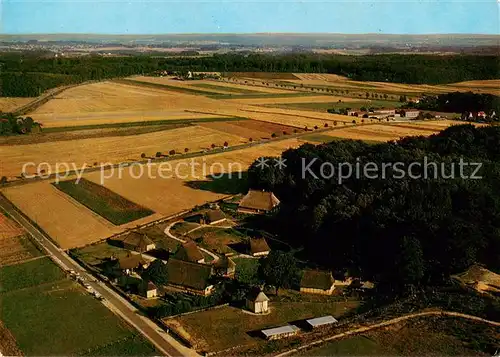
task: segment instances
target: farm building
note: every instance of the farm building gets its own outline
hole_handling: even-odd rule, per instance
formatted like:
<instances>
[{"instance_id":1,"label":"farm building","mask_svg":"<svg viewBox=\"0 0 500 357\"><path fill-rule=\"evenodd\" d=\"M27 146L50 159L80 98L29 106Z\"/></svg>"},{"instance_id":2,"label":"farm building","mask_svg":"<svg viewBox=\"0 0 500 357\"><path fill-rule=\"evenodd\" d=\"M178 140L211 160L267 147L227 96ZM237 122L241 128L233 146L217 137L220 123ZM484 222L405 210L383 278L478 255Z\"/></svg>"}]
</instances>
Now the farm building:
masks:
<instances>
[{"instance_id":1,"label":"farm building","mask_svg":"<svg viewBox=\"0 0 500 357\"><path fill-rule=\"evenodd\" d=\"M309 327L309 328L314 329L328 326L334 324L335 324L339 322L335 318L330 315L326 316L306 320L306 322Z\"/></svg>"},{"instance_id":2,"label":"farm building","mask_svg":"<svg viewBox=\"0 0 500 357\"><path fill-rule=\"evenodd\" d=\"M416 110L409 109L405 110L405 116L407 119L411 119L416 118L419 116L420 112L421 111L417 110Z\"/></svg>"},{"instance_id":3,"label":"farm building","mask_svg":"<svg viewBox=\"0 0 500 357\"><path fill-rule=\"evenodd\" d=\"M220 276L227 277L233 277L235 273L236 267L236 265L233 260L227 257L221 257L214 265L214 269L216 274Z\"/></svg>"},{"instance_id":4,"label":"farm building","mask_svg":"<svg viewBox=\"0 0 500 357\"><path fill-rule=\"evenodd\" d=\"M293 325L285 325L287 326L282 326L280 327L263 330L261 330L261 332L267 340L274 340L292 336L297 335L299 331L299 328Z\"/></svg>"},{"instance_id":5,"label":"farm building","mask_svg":"<svg viewBox=\"0 0 500 357\"><path fill-rule=\"evenodd\" d=\"M212 267L208 265L195 263L172 258L167 262L169 284L190 293L206 296L211 294L213 289L213 285L211 285L209 281L212 273Z\"/></svg>"},{"instance_id":6,"label":"farm building","mask_svg":"<svg viewBox=\"0 0 500 357\"><path fill-rule=\"evenodd\" d=\"M201 224L205 224L204 215L200 213L196 213L198 214L195 214L184 217L184 221L194 223Z\"/></svg>"},{"instance_id":7,"label":"farm building","mask_svg":"<svg viewBox=\"0 0 500 357\"><path fill-rule=\"evenodd\" d=\"M248 295L246 299L246 308L256 314L263 313L267 313L269 310L269 298L259 289L253 289Z\"/></svg>"},{"instance_id":8,"label":"farm building","mask_svg":"<svg viewBox=\"0 0 500 357\"><path fill-rule=\"evenodd\" d=\"M224 213L219 209L212 209L214 210L210 210L205 213L205 223L211 225L220 223L226 221L227 219Z\"/></svg>"},{"instance_id":9,"label":"farm building","mask_svg":"<svg viewBox=\"0 0 500 357\"><path fill-rule=\"evenodd\" d=\"M316 270L305 270L300 284L300 292L317 294L330 295L332 294L335 287L333 278L331 272L322 271Z\"/></svg>"},{"instance_id":10,"label":"farm building","mask_svg":"<svg viewBox=\"0 0 500 357\"><path fill-rule=\"evenodd\" d=\"M149 265L149 261L145 259L139 253L134 255L130 255L124 258L119 258L121 259L116 260L115 266L115 270L120 272L122 274L129 275L135 272L137 272L147 268Z\"/></svg>"},{"instance_id":11,"label":"farm building","mask_svg":"<svg viewBox=\"0 0 500 357\"><path fill-rule=\"evenodd\" d=\"M265 239L263 237L259 238L250 238L249 242L249 246L251 255L255 257L258 256L267 256L270 252L270 248L267 243Z\"/></svg>"},{"instance_id":12,"label":"farm building","mask_svg":"<svg viewBox=\"0 0 500 357\"><path fill-rule=\"evenodd\" d=\"M155 249L155 244L146 234L133 231L125 236L122 241L124 248L142 253L151 250Z\"/></svg>"},{"instance_id":13,"label":"farm building","mask_svg":"<svg viewBox=\"0 0 500 357\"><path fill-rule=\"evenodd\" d=\"M148 282L147 282L143 280L139 287L139 291L141 295L147 298L152 298L157 297L158 294L156 285L150 281Z\"/></svg>"},{"instance_id":14,"label":"farm building","mask_svg":"<svg viewBox=\"0 0 500 357\"><path fill-rule=\"evenodd\" d=\"M237 211L243 213L255 214L262 213L266 213L271 211L275 209L280 203L277 197L271 192L255 190L250 190L242 199L239 204Z\"/></svg>"},{"instance_id":15,"label":"farm building","mask_svg":"<svg viewBox=\"0 0 500 357\"><path fill-rule=\"evenodd\" d=\"M200 263L205 263L204 257L194 241L188 241L182 244L178 249L175 255L175 258L191 262Z\"/></svg>"}]
</instances>

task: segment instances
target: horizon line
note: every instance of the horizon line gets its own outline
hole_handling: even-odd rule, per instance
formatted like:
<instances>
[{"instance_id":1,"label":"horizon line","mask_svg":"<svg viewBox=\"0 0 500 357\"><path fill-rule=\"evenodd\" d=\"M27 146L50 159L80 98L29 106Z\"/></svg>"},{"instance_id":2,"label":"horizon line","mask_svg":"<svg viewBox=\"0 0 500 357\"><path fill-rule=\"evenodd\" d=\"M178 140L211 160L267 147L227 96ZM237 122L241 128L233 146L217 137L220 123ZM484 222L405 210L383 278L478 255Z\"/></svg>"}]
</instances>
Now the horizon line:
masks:
<instances>
[{"instance_id":1,"label":"horizon line","mask_svg":"<svg viewBox=\"0 0 500 357\"><path fill-rule=\"evenodd\" d=\"M500 37L500 34L478 33L452 33L420 33L416 34L400 33L378 33L374 32L360 33L323 32L229 32L225 33L209 32L204 33L200 32L172 33L157 33L145 34L137 33L133 34L113 33L72 32L67 32L45 33L42 32L38 33L0 33L0 36L36 36L47 35L51 36L58 35L81 35L104 36L160 36L201 35L330 35L369 36L377 35L382 36L446 36L450 35L459 36L481 36Z\"/></svg>"}]
</instances>

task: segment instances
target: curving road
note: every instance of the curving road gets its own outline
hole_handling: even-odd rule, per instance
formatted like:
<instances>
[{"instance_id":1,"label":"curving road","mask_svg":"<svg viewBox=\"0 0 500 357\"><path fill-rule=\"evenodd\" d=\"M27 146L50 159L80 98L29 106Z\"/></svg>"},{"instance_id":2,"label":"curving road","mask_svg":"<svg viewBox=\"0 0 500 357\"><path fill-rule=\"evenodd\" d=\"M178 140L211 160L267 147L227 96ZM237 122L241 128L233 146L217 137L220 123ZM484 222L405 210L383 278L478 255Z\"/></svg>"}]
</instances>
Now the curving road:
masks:
<instances>
[{"instance_id":1,"label":"curving road","mask_svg":"<svg viewBox=\"0 0 500 357\"><path fill-rule=\"evenodd\" d=\"M198 356L195 351L187 348L183 346L150 320L140 314L138 310L104 283L96 279L75 261L64 251L58 247L41 231L20 213L17 208L0 193L0 209L9 214L10 218L20 224L60 267L65 270L73 270L79 273L92 288L104 297L103 304L116 314L120 316L147 338L156 348L166 356Z\"/></svg>"}]
</instances>

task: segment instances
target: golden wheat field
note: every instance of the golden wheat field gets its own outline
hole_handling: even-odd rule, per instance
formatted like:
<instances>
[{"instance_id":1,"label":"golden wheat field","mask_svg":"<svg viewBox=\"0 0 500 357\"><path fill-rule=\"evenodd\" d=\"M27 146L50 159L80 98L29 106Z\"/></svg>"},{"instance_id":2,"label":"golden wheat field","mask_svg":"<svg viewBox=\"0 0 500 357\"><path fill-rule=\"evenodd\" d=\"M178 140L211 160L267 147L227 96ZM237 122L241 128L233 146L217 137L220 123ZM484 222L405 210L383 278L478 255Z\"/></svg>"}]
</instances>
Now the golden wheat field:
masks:
<instances>
[{"instance_id":1,"label":"golden wheat field","mask_svg":"<svg viewBox=\"0 0 500 357\"><path fill-rule=\"evenodd\" d=\"M273 94L286 94L293 93L293 90L281 89L272 87L268 87L252 85L249 85L255 83L251 81L247 81L243 80L239 80L239 83L230 82L226 82L222 80L216 81L205 81L207 83L218 86L243 90L253 91L257 92Z\"/></svg>"},{"instance_id":2,"label":"golden wheat field","mask_svg":"<svg viewBox=\"0 0 500 357\"><path fill-rule=\"evenodd\" d=\"M9 112L14 110L17 108L27 104L33 100L33 98L27 98L7 97L3 97L1 98L0 99L0 112Z\"/></svg>"},{"instance_id":3,"label":"golden wheat field","mask_svg":"<svg viewBox=\"0 0 500 357\"><path fill-rule=\"evenodd\" d=\"M186 111L167 110L169 111L132 111L110 112L80 113L63 113L37 114L31 115L35 121L42 123L44 128L63 127L73 127L91 125L130 123L153 121L176 120L190 120L201 119L218 118L221 116L208 114L202 115Z\"/></svg>"},{"instance_id":4,"label":"golden wheat field","mask_svg":"<svg viewBox=\"0 0 500 357\"><path fill-rule=\"evenodd\" d=\"M82 177L101 184L135 203L154 210L156 213L145 218L120 226L115 226L51 185L49 181L39 182L6 188L1 191L18 207L44 230L64 249L86 245L98 241L127 229L171 215L204 203L226 197L225 193L216 193L198 187L199 181L209 181L206 177L212 173L245 170L259 156L276 156L288 148L300 145L301 141L289 139L240 150L221 153L194 159L197 165L191 165L191 159L182 159L149 166L142 165L145 174L138 179L139 173L137 166L131 171L127 169L111 171L97 172L86 174ZM165 178L160 177L160 170Z\"/></svg>"},{"instance_id":5,"label":"golden wheat field","mask_svg":"<svg viewBox=\"0 0 500 357\"><path fill-rule=\"evenodd\" d=\"M366 101L353 98L333 96L321 95L323 96L307 96L291 97L287 97L251 98L238 98L226 100L232 103L238 103L252 105L272 104L293 103L320 103L327 102L325 103L337 102L340 100L343 102L353 102Z\"/></svg>"},{"instance_id":6,"label":"golden wheat field","mask_svg":"<svg viewBox=\"0 0 500 357\"><path fill-rule=\"evenodd\" d=\"M55 170L55 163L62 163L75 164L79 168L83 165L91 166L95 163L115 163L140 160L141 154L145 153L150 158L158 152L166 154L171 150L183 153L186 147L190 152L202 151L209 148L213 144L221 148L226 140L230 146L245 143L247 139L228 133L223 133L208 127L192 126L174 129L131 136L121 136L83 139L70 141L48 142L37 144L6 146L0 146L0 154L2 158L2 164L0 168L0 176L14 177L19 176L25 163L33 163L36 165L47 162L50 166L51 170ZM28 170L29 174L34 174L34 165L31 165Z\"/></svg>"},{"instance_id":7,"label":"golden wheat field","mask_svg":"<svg viewBox=\"0 0 500 357\"><path fill-rule=\"evenodd\" d=\"M391 140L396 140L402 137L409 136L418 136L420 135L427 136L435 132L439 132L440 130L431 131L428 129L421 129L405 127L401 127L397 125L386 125L377 124L373 125L365 125L353 127L336 129L322 133L337 138L355 139L358 140L379 141L383 142Z\"/></svg>"},{"instance_id":8,"label":"golden wheat field","mask_svg":"<svg viewBox=\"0 0 500 357\"><path fill-rule=\"evenodd\" d=\"M178 111L193 107L208 106L216 106L217 101L201 96L194 97L191 95L160 89L150 88L113 82L99 82L75 87L64 91L48 102L37 109L33 114L72 113L104 112L119 111L144 111L161 110L165 111L172 110Z\"/></svg>"}]
</instances>

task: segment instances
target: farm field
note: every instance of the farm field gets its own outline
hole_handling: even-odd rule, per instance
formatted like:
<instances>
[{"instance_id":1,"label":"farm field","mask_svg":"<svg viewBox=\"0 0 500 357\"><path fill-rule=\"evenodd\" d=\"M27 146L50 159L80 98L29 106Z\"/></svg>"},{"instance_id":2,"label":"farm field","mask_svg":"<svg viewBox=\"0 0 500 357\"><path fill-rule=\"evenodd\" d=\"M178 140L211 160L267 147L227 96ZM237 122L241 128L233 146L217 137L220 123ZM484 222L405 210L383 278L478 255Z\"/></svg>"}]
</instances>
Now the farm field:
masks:
<instances>
[{"instance_id":1,"label":"farm field","mask_svg":"<svg viewBox=\"0 0 500 357\"><path fill-rule=\"evenodd\" d=\"M244 138L256 140L264 138L266 139L270 139L273 133L280 137L285 132L292 134L295 130L302 133L303 129L295 129L291 127L283 125L249 120L244 121L220 122L203 123L199 126L205 127L233 135L236 135Z\"/></svg>"},{"instance_id":2,"label":"farm field","mask_svg":"<svg viewBox=\"0 0 500 357\"><path fill-rule=\"evenodd\" d=\"M182 110L150 111L145 110L143 111L101 112L87 113L56 113L58 112L43 114L31 114L31 117L36 121L41 123L46 128L75 127L83 126L115 124L122 124L129 125L133 123L158 121L159 122L169 121L176 122L183 120L187 122L195 120L214 119L220 118L220 116L208 114L202 115Z\"/></svg>"},{"instance_id":3,"label":"farm field","mask_svg":"<svg viewBox=\"0 0 500 357\"><path fill-rule=\"evenodd\" d=\"M302 103L300 104L309 103L332 103L337 102L340 100L343 102L356 102L360 101L365 102L367 101L353 98L333 96L321 95L313 96L315 95L308 95L306 96L289 97L251 98L237 98L228 100L232 103L237 103L253 105L274 104L289 104Z\"/></svg>"},{"instance_id":4,"label":"farm field","mask_svg":"<svg viewBox=\"0 0 500 357\"><path fill-rule=\"evenodd\" d=\"M0 291L0 319L16 339L19 349L26 355L80 355L84 354L97 355L115 355L130 348L133 355L157 355L155 349L134 332L99 302L90 296L74 283L66 278L62 271L47 258L0 269L2 285L7 281L10 289ZM26 274L37 278L26 278Z\"/></svg>"},{"instance_id":5,"label":"farm field","mask_svg":"<svg viewBox=\"0 0 500 357\"><path fill-rule=\"evenodd\" d=\"M130 78L131 80L159 84L167 86L171 86L188 89L195 89L204 92L208 95L215 94L225 94L240 95L260 93L285 94L291 91L268 87L259 87L246 85L243 83L229 83L222 81L205 80L187 81L174 80L170 77L156 77L134 76Z\"/></svg>"},{"instance_id":6,"label":"farm field","mask_svg":"<svg viewBox=\"0 0 500 357\"><path fill-rule=\"evenodd\" d=\"M6 237L0 238L0 267L2 266L11 265L32 258L38 257L42 255L42 254L34 244L30 240L27 236L23 235L17 235L19 236Z\"/></svg>"},{"instance_id":7,"label":"farm field","mask_svg":"<svg viewBox=\"0 0 500 357\"><path fill-rule=\"evenodd\" d=\"M85 245L110 236L121 231L117 227L91 211L51 185L50 181L44 181L31 184L7 188L2 191L8 199L12 201L21 211L34 221L53 239L64 249Z\"/></svg>"},{"instance_id":8,"label":"farm field","mask_svg":"<svg viewBox=\"0 0 500 357\"><path fill-rule=\"evenodd\" d=\"M16 237L20 235L24 232L22 228L19 226L13 221L4 215L0 213L0 240L8 239L9 238Z\"/></svg>"},{"instance_id":9,"label":"farm field","mask_svg":"<svg viewBox=\"0 0 500 357\"><path fill-rule=\"evenodd\" d=\"M217 109L220 105L216 100L200 96L196 96L163 89L152 88L114 82L101 82L76 87L64 91L40 107L30 114L34 120L40 122L45 126L68 126L139 121L191 119L210 117L210 115L203 115L195 114L185 111L207 108Z\"/></svg>"},{"instance_id":10,"label":"farm field","mask_svg":"<svg viewBox=\"0 0 500 357\"><path fill-rule=\"evenodd\" d=\"M164 177L175 174L177 178L162 179L159 175L157 163L151 165L151 178L146 174L137 179L131 177L129 170L124 170L120 179L118 170L103 181L105 187L136 204L146 207L156 212L151 216L117 227L54 187L49 180L6 188L1 191L22 211L35 222L64 249L78 247L93 243L130 228L168 216L207 202L217 200L228 195L228 182L224 180L224 185L219 185L217 180L212 181L206 177L211 174L210 168L213 163L213 174L226 170L246 170L251 163L260 156L269 156L278 155L287 148L300 146L301 142L295 139L287 139L245 149L220 153L208 156L191 159L180 159L164 163L172 166L163 166L163 170L167 167L178 168L178 172L163 172ZM82 175L88 180L101 184L100 171ZM237 174L229 184L239 184ZM190 166L193 159L197 164Z\"/></svg>"},{"instance_id":11,"label":"farm field","mask_svg":"<svg viewBox=\"0 0 500 357\"><path fill-rule=\"evenodd\" d=\"M131 222L148 216L154 213L154 212L129 201L109 190L105 187L82 178L76 183L76 179L55 183L54 186L106 219L115 225L119 225Z\"/></svg>"},{"instance_id":12,"label":"farm field","mask_svg":"<svg viewBox=\"0 0 500 357\"><path fill-rule=\"evenodd\" d=\"M210 148L211 144L215 144L220 147L226 141L231 145L243 144L248 140L239 136L221 132L207 127L195 126L175 129L132 136L123 136L83 139L79 140L55 142L48 142L19 146L1 146L0 151L2 155L2 164L0 176L15 177L21 174L24 163L38 163L46 162L51 165L51 171L55 172L55 163L61 163L75 164L80 169L85 163L87 168L95 165L93 163L104 164L140 160L143 152L148 157L154 157L156 152L167 153L171 150L183 153L186 147L191 152L201 151ZM35 174L35 166L29 169L29 174ZM48 166L43 169L48 170ZM61 166L61 170L65 169Z\"/></svg>"},{"instance_id":13,"label":"farm field","mask_svg":"<svg viewBox=\"0 0 500 357\"><path fill-rule=\"evenodd\" d=\"M27 104L33 100L33 98L27 98L7 97L3 97L1 98L0 99L0 112L9 112L14 110L22 106Z\"/></svg>"},{"instance_id":14,"label":"farm field","mask_svg":"<svg viewBox=\"0 0 500 357\"><path fill-rule=\"evenodd\" d=\"M175 318L164 318L165 323L178 331L180 327L194 344L197 350L212 351L220 351L234 346L247 345L256 345L264 341L257 337L252 337L247 333L262 329L279 326L296 320L329 314L338 317L351 309L356 307L358 303L354 302L335 301L325 298L323 302L270 302L271 313L267 315L257 316L247 313L241 309L233 307L227 307L195 313ZM206 326L212 326L208 330Z\"/></svg>"},{"instance_id":15,"label":"farm field","mask_svg":"<svg viewBox=\"0 0 500 357\"><path fill-rule=\"evenodd\" d=\"M46 257L20 264L7 266L0 268L0 293L4 293L20 289L23 289L63 279L65 276L62 270L51 261L49 257Z\"/></svg>"},{"instance_id":16,"label":"farm field","mask_svg":"<svg viewBox=\"0 0 500 357\"><path fill-rule=\"evenodd\" d=\"M373 125L361 126L345 128L341 128L321 133L323 134L338 138L339 138L374 141L379 141L383 142L391 140L396 140L405 136L417 136L422 135L427 136L433 133L433 132L426 128L418 129L419 128L402 127L395 125L387 125L375 124ZM441 130L437 129L434 132L438 132Z\"/></svg>"},{"instance_id":17,"label":"farm field","mask_svg":"<svg viewBox=\"0 0 500 357\"><path fill-rule=\"evenodd\" d=\"M369 107L390 108L397 108L400 106L400 102L382 101L376 101L364 100L360 99L358 100L354 99L350 101L334 102L335 101L326 102L307 102L267 104L266 107L270 107L286 109L307 110L314 111L325 112L329 109L340 109L342 108L359 109L362 107L371 108Z\"/></svg>"}]
</instances>

